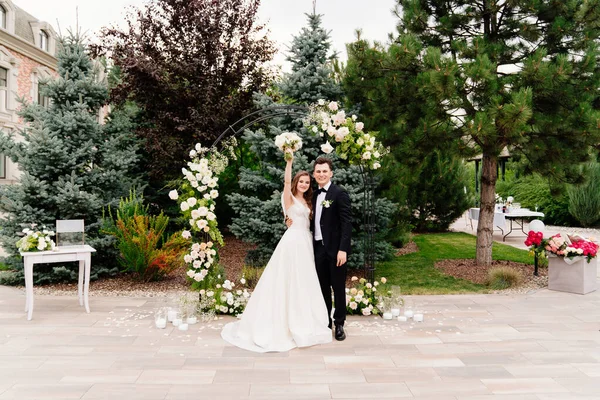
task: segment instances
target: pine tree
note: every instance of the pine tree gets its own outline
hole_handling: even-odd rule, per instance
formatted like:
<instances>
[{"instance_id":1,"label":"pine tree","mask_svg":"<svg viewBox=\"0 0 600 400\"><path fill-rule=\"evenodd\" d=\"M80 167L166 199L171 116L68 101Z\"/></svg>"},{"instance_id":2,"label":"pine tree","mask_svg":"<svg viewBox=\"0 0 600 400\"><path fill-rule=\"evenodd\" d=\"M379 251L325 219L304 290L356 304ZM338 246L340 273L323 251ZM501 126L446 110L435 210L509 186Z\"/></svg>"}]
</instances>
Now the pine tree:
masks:
<instances>
[{"instance_id":1,"label":"pine tree","mask_svg":"<svg viewBox=\"0 0 600 400\"><path fill-rule=\"evenodd\" d=\"M396 97L388 97L390 103L382 103L382 107L404 109L403 116L397 124L412 127L408 137L417 157L433 144L441 148L454 147L466 154L481 153L483 157L480 200L481 210L477 234L477 264L491 265L493 223L498 157L504 148L528 161L528 170L551 176L555 180L581 180L577 166L581 162L589 159L590 147L600 143L599 114L597 109L600 81L599 56L600 10L599 1L494 1L398 0L399 34L387 51L386 59L394 62L377 65L378 59L368 56L373 47L363 46L362 57L369 67L359 77L371 82L373 88L395 89ZM412 107L415 112L405 112Z\"/></svg>"},{"instance_id":2,"label":"pine tree","mask_svg":"<svg viewBox=\"0 0 600 400\"><path fill-rule=\"evenodd\" d=\"M303 129L302 117L281 117L271 121L267 128L245 132L244 139L261 162L256 169L242 168L239 180L240 187L245 192L228 195L227 199L238 215L229 227L234 234L246 241L257 245L257 249L249 252L246 262L253 265L264 265L268 259L285 230L280 200L285 163L282 154L274 145L275 136L285 131L296 131L302 136L303 147L295 156L293 173L303 169L312 172L312 163L321 153L320 149L323 139ZM255 103L258 108L284 104L279 98L288 103L307 105L322 99L339 99L342 94L341 86L334 80L331 65L329 35L321 26L321 15L308 15L308 25L293 40L288 59L292 64L292 70L275 89L272 97L256 94ZM334 156L334 182L344 187L350 194L353 204L353 252L349 261L350 266L360 267L363 259L361 227L363 206L363 184L359 169ZM382 239L387 233L394 205L386 198L378 198L374 206L378 225L377 234ZM391 245L382 240L377 240L377 259L383 259L390 254Z\"/></svg>"},{"instance_id":3,"label":"pine tree","mask_svg":"<svg viewBox=\"0 0 600 400\"><path fill-rule=\"evenodd\" d=\"M0 209L4 214L4 218L0 219L0 242L9 256L6 260L12 265L23 268L15 246L20 230L33 223L53 227L57 219L85 219L87 242L98 250L94 260L94 276L115 268L112 240L100 231L103 209L109 205L117 205L120 197L125 197L133 187L141 185L142 179L131 175L139 160L137 152L139 144L132 132L133 128L127 109L118 109L110 115L105 125L98 122L100 108L106 104L108 97L107 84L97 81L95 67L79 34L73 34L61 39L58 57L58 79L49 80L44 87L45 95L52 99L48 108L36 104L24 104L20 114L28 126L21 132L24 142L4 134L0 138L0 150L18 164L22 173L18 184L0 187ZM74 270L54 265L51 269L36 269L36 281L41 282L75 278Z\"/></svg>"}]
</instances>

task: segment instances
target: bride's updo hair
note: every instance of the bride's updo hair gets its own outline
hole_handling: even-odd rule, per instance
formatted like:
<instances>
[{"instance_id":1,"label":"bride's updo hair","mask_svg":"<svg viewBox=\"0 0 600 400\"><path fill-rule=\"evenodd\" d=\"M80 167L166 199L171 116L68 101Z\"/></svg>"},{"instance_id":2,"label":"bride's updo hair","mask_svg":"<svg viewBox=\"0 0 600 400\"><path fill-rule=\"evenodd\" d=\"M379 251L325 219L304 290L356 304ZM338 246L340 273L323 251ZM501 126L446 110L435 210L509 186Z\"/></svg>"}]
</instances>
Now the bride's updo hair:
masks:
<instances>
[{"instance_id":1,"label":"bride's updo hair","mask_svg":"<svg viewBox=\"0 0 600 400\"><path fill-rule=\"evenodd\" d=\"M310 183L311 179L310 174L306 171L300 170L302 171L297 172L292 181L291 187L291 191L294 196L298 193L297 187L300 177L307 176ZM310 210L310 218L312 218L312 212L313 214L312 205L312 200L313 192L312 187L309 183L309 189L304 193L303 197L308 206Z\"/></svg>"}]
</instances>

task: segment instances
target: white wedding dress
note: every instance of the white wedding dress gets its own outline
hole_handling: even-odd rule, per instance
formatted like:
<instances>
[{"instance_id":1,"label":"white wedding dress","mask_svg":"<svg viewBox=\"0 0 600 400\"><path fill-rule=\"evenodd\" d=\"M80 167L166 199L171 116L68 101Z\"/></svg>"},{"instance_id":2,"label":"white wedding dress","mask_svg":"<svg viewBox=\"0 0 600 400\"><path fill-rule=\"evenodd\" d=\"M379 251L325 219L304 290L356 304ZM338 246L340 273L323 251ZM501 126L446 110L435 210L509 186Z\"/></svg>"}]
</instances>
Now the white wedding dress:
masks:
<instances>
[{"instance_id":1,"label":"white wedding dress","mask_svg":"<svg viewBox=\"0 0 600 400\"><path fill-rule=\"evenodd\" d=\"M293 202L286 213L293 221L292 226L285 232L273 253L239 321L229 323L223 328L221 335L224 340L238 347L255 352L283 352L298 347L305 347L332 341L332 332L328 325L327 310L321 291L315 267L313 249L313 239L309 227L309 209L292 196Z\"/></svg>"}]
</instances>

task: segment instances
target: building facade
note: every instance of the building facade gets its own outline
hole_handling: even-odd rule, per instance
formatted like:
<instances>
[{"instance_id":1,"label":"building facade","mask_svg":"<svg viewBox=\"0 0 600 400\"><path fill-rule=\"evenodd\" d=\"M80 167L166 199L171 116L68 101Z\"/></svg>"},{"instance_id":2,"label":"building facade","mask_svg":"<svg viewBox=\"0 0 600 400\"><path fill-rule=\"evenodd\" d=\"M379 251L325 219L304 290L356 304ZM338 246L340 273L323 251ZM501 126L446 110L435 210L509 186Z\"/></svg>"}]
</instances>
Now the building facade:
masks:
<instances>
[{"instance_id":1,"label":"building facade","mask_svg":"<svg viewBox=\"0 0 600 400\"><path fill-rule=\"evenodd\" d=\"M15 5L12 0L0 0L0 129L5 133L13 133L17 136L24 124L17 114L20 104L18 100L22 98L29 102L36 102L47 106L50 100L40 94L40 87L44 79L57 76L57 61L56 57L57 35L53 28L46 22L40 21ZM16 164L0 153L0 184L14 183L20 174Z\"/></svg>"}]
</instances>

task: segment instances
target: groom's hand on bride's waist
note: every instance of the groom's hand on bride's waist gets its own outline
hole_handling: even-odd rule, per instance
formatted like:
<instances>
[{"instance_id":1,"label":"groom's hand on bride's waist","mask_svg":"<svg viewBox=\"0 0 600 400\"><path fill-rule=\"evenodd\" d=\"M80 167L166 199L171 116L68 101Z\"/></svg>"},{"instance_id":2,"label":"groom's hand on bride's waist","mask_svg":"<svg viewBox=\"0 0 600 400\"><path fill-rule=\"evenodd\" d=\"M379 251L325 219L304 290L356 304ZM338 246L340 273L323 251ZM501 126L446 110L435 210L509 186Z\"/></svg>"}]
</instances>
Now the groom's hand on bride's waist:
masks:
<instances>
[{"instance_id":1,"label":"groom's hand on bride's waist","mask_svg":"<svg viewBox=\"0 0 600 400\"><path fill-rule=\"evenodd\" d=\"M345 264L347 260L347 253L344 251L339 250L337 256L337 266L341 266Z\"/></svg>"}]
</instances>

